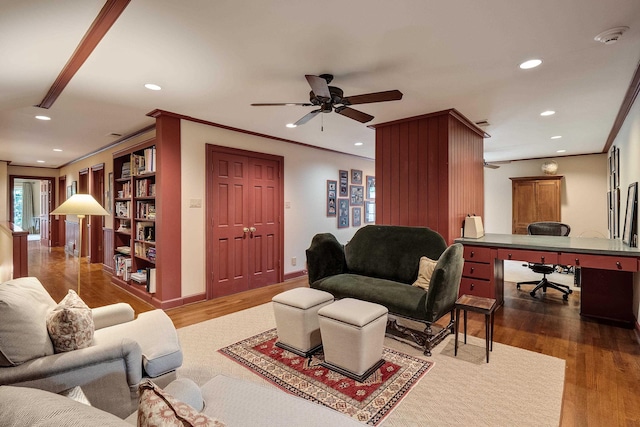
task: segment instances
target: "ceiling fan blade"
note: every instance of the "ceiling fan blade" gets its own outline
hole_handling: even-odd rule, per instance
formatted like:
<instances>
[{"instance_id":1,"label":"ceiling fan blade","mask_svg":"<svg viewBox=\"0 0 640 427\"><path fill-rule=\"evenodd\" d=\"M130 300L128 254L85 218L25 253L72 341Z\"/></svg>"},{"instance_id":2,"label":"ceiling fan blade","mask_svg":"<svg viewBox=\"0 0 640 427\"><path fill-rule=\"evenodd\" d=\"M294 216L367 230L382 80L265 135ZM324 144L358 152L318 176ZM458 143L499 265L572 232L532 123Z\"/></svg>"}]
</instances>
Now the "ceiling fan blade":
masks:
<instances>
[{"instance_id":1,"label":"ceiling fan blade","mask_svg":"<svg viewBox=\"0 0 640 427\"><path fill-rule=\"evenodd\" d=\"M296 122L295 123L296 127L297 126L304 124L313 118L319 113L321 112L321 109L316 110L312 111L304 116Z\"/></svg>"},{"instance_id":2,"label":"ceiling fan blade","mask_svg":"<svg viewBox=\"0 0 640 427\"><path fill-rule=\"evenodd\" d=\"M363 123L367 122L373 119L375 117L370 115L354 109L344 106L335 108L335 112L342 115Z\"/></svg>"},{"instance_id":3,"label":"ceiling fan blade","mask_svg":"<svg viewBox=\"0 0 640 427\"><path fill-rule=\"evenodd\" d=\"M491 169L496 169L500 168L500 166L496 164L487 162L484 162L484 167Z\"/></svg>"},{"instance_id":4,"label":"ceiling fan blade","mask_svg":"<svg viewBox=\"0 0 640 427\"><path fill-rule=\"evenodd\" d=\"M353 105L369 103L382 102L389 101L398 100L402 99L403 94L398 90L389 90L391 91L386 91L352 96L343 98L343 105Z\"/></svg>"},{"instance_id":5,"label":"ceiling fan blade","mask_svg":"<svg viewBox=\"0 0 640 427\"><path fill-rule=\"evenodd\" d=\"M313 93L317 96L325 98L331 99L331 93L330 93L327 81L323 78L318 76L310 75L304 75L312 89Z\"/></svg>"},{"instance_id":6,"label":"ceiling fan blade","mask_svg":"<svg viewBox=\"0 0 640 427\"><path fill-rule=\"evenodd\" d=\"M306 103L252 103L251 106L311 106L314 104Z\"/></svg>"}]
</instances>

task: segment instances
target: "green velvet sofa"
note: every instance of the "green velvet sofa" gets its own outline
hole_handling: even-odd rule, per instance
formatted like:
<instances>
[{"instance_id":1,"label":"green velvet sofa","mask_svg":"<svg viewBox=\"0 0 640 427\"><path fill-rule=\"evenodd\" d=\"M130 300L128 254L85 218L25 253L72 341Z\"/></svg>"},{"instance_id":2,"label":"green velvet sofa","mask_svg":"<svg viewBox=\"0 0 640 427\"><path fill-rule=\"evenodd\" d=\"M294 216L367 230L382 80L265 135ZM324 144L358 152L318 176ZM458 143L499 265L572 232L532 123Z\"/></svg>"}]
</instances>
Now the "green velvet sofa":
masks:
<instances>
[{"instance_id":1,"label":"green velvet sofa","mask_svg":"<svg viewBox=\"0 0 640 427\"><path fill-rule=\"evenodd\" d=\"M387 333L410 339L423 347L425 355L431 355L431 350L447 335L454 332L454 305L458 295L463 263L463 249L461 244L447 245L442 236L429 228L379 225L368 225L358 230L346 245L341 245L331 233L316 234L306 252L308 273L310 287L331 293L337 299L350 297L380 304L388 308L391 319L387 327ZM438 261L427 291L419 287L411 286L418 276L419 262L422 256ZM424 323L426 327L421 331L406 325L396 317ZM449 322L445 327L432 328L433 324L447 314L451 314Z\"/></svg>"}]
</instances>

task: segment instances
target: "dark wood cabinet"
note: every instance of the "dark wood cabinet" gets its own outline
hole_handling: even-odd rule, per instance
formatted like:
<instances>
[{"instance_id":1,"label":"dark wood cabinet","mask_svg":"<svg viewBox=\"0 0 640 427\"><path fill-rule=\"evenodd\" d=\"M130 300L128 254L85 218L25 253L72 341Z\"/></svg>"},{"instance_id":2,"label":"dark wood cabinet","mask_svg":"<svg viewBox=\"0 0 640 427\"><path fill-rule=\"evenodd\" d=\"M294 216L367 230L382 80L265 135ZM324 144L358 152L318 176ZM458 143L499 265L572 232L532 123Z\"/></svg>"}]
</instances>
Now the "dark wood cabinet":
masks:
<instances>
[{"instance_id":1,"label":"dark wood cabinet","mask_svg":"<svg viewBox=\"0 0 640 427\"><path fill-rule=\"evenodd\" d=\"M544 221L561 221L561 184L562 176L543 176L539 177L524 177L510 178L512 181L512 234L527 234L527 227L530 223Z\"/></svg>"}]
</instances>

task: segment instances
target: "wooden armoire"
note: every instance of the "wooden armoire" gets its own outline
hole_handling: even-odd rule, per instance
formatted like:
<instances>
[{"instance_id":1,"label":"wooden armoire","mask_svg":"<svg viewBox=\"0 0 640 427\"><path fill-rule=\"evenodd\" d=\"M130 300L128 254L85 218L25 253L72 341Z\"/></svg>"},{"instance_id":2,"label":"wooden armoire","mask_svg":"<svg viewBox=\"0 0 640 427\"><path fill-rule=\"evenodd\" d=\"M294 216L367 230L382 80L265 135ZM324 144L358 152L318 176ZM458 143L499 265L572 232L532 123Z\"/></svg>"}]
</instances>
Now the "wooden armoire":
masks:
<instances>
[{"instance_id":1,"label":"wooden armoire","mask_svg":"<svg viewBox=\"0 0 640 427\"><path fill-rule=\"evenodd\" d=\"M527 177L511 177L512 183L512 234L528 234L527 229L528 224L533 222L548 221L561 221L561 186L562 176L554 175L549 176Z\"/></svg>"},{"instance_id":2,"label":"wooden armoire","mask_svg":"<svg viewBox=\"0 0 640 427\"><path fill-rule=\"evenodd\" d=\"M442 111L370 126L376 129L376 224L392 225L426 226L440 233L450 245L460 235L464 219L469 213L483 216L484 200L483 140L490 136L455 109Z\"/></svg>"}]
</instances>

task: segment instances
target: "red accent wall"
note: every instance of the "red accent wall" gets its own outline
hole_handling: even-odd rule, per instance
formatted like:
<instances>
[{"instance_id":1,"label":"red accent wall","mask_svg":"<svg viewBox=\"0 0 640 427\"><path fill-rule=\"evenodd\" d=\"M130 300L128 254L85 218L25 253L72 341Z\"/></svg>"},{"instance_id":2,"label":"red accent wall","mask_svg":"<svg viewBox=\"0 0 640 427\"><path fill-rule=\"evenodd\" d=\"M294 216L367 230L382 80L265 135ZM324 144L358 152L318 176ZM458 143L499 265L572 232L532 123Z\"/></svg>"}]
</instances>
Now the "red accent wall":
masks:
<instances>
[{"instance_id":1,"label":"red accent wall","mask_svg":"<svg viewBox=\"0 0 640 427\"><path fill-rule=\"evenodd\" d=\"M426 226L439 232L450 245L459 236L464 218L468 213L483 216L484 200L483 167L483 139L489 136L453 108L448 110L371 126L376 129L376 224Z\"/></svg>"}]
</instances>

